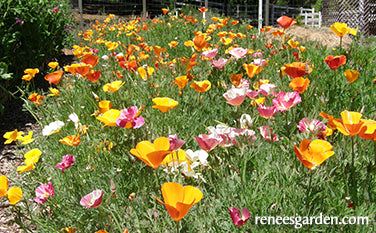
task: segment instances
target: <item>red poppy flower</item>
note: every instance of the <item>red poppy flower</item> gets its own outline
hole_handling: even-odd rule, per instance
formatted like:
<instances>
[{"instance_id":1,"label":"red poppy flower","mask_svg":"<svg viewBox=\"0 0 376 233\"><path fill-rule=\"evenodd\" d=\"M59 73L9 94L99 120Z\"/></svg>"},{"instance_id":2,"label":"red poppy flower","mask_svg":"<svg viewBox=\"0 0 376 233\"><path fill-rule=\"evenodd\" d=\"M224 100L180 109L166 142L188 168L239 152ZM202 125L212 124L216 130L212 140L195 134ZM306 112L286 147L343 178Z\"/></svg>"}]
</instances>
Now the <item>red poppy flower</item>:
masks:
<instances>
[{"instance_id":1,"label":"red poppy flower","mask_svg":"<svg viewBox=\"0 0 376 233\"><path fill-rule=\"evenodd\" d=\"M330 55L326 57L324 61L327 63L330 68L330 69L335 70L339 67L345 64L346 64L346 57L345 55L335 56Z\"/></svg>"},{"instance_id":2,"label":"red poppy flower","mask_svg":"<svg viewBox=\"0 0 376 233\"><path fill-rule=\"evenodd\" d=\"M62 71L56 71L54 72L49 74L44 77L45 79L46 80L53 84L57 85L60 81L62 77L62 75L65 73Z\"/></svg>"},{"instance_id":3,"label":"red poppy flower","mask_svg":"<svg viewBox=\"0 0 376 233\"><path fill-rule=\"evenodd\" d=\"M286 16L282 16L277 19L277 22L282 28L287 29L292 26L296 24L296 20L295 22L294 19Z\"/></svg>"}]
</instances>

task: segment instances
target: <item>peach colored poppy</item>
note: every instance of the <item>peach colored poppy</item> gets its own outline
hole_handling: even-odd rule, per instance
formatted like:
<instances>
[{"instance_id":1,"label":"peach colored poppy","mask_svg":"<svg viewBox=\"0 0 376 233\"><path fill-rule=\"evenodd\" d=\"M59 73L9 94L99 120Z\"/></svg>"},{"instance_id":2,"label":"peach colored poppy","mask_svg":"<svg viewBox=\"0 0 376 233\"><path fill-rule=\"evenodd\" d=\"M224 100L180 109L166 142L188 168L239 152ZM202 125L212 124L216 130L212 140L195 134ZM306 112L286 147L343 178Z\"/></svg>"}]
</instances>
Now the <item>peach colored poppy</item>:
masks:
<instances>
[{"instance_id":1,"label":"peach colored poppy","mask_svg":"<svg viewBox=\"0 0 376 233\"><path fill-rule=\"evenodd\" d=\"M198 189L192 186L183 186L178 183L169 182L162 185L161 189L164 202L155 197L157 201L165 206L170 216L177 222L184 218L192 206L197 203L201 200L203 196L202 192Z\"/></svg>"},{"instance_id":2,"label":"peach colored poppy","mask_svg":"<svg viewBox=\"0 0 376 233\"><path fill-rule=\"evenodd\" d=\"M49 74L44 77L45 79L46 80L53 84L57 85L60 81L64 73L63 71L56 71L54 72Z\"/></svg>"},{"instance_id":3,"label":"peach colored poppy","mask_svg":"<svg viewBox=\"0 0 376 233\"><path fill-rule=\"evenodd\" d=\"M244 62L243 67L246 71L246 72L249 77L249 78L253 78L256 74L258 74L262 71L263 67L261 66L257 66L251 63L252 64L245 64Z\"/></svg>"},{"instance_id":4,"label":"peach colored poppy","mask_svg":"<svg viewBox=\"0 0 376 233\"><path fill-rule=\"evenodd\" d=\"M359 133L362 127L364 122L361 120L362 114L357 112L349 111L345 110L341 112L341 118L343 119L334 119L333 122L336 126L337 130L344 134L344 135L353 137Z\"/></svg>"},{"instance_id":5,"label":"peach colored poppy","mask_svg":"<svg viewBox=\"0 0 376 233\"><path fill-rule=\"evenodd\" d=\"M321 164L327 159L333 155L334 153L332 150L332 145L328 142L323 140L317 139L311 142L310 140L306 139L304 139L301 143L299 149L295 144L294 147L294 151L296 155L302 163L305 166L310 169L314 169Z\"/></svg>"},{"instance_id":6,"label":"peach colored poppy","mask_svg":"<svg viewBox=\"0 0 376 233\"><path fill-rule=\"evenodd\" d=\"M59 140L59 142L65 144L65 145L74 146L78 146L80 143L81 141L79 133L76 137L76 135L67 136L62 139Z\"/></svg>"}]
</instances>

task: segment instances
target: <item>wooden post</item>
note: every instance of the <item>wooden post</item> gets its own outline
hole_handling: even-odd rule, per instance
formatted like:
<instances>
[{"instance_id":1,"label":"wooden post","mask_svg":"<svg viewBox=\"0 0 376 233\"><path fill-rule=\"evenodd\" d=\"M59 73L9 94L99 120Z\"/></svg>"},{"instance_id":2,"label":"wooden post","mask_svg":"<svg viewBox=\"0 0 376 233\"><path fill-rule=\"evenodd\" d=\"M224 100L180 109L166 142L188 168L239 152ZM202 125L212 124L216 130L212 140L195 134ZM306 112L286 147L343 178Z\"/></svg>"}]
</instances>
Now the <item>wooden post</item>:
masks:
<instances>
[{"instance_id":1,"label":"wooden post","mask_svg":"<svg viewBox=\"0 0 376 233\"><path fill-rule=\"evenodd\" d=\"M80 19L80 28L82 32L84 30L83 25L83 9L82 0L78 0L79 9Z\"/></svg>"},{"instance_id":2,"label":"wooden post","mask_svg":"<svg viewBox=\"0 0 376 233\"><path fill-rule=\"evenodd\" d=\"M143 12L142 10L143 15L146 15L146 0L142 0L143 8Z\"/></svg>"},{"instance_id":3,"label":"wooden post","mask_svg":"<svg viewBox=\"0 0 376 233\"><path fill-rule=\"evenodd\" d=\"M205 8L208 9L208 0L205 0Z\"/></svg>"},{"instance_id":4,"label":"wooden post","mask_svg":"<svg viewBox=\"0 0 376 233\"><path fill-rule=\"evenodd\" d=\"M265 3L265 8L264 6L265 12L265 25L270 25L269 22L269 7L270 3L269 0L266 0Z\"/></svg>"}]
</instances>

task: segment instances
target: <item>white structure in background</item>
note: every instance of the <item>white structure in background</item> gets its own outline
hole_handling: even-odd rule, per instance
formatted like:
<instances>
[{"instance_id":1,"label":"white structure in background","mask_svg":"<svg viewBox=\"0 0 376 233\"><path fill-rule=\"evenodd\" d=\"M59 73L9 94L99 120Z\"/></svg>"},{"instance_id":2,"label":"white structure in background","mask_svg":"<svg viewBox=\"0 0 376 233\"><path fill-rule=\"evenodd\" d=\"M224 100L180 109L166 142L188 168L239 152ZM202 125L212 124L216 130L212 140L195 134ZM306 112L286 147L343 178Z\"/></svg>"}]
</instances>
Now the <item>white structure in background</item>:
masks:
<instances>
[{"instance_id":1,"label":"white structure in background","mask_svg":"<svg viewBox=\"0 0 376 233\"><path fill-rule=\"evenodd\" d=\"M304 24L307 26L315 27L319 27L320 28L322 24L322 16L321 11L315 13L315 9L314 8L310 9L304 8L300 8L300 14L304 19Z\"/></svg>"}]
</instances>

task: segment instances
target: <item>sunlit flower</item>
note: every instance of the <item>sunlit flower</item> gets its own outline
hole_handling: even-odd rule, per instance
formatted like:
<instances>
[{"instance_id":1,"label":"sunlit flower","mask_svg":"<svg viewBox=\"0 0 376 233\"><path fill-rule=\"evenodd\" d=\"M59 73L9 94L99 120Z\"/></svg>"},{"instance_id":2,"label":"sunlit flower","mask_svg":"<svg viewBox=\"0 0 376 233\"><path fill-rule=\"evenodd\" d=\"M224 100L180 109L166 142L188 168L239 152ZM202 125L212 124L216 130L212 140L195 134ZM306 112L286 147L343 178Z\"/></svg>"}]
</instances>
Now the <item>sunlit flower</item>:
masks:
<instances>
[{"instance_id":1,"label":"sunlit flower","mask_svg":"<svg viewBox=\"0 0 376 233\"><path fill-rule=\"evenodd\" d=\"M290 92L286 93L281 91L277 94L277 98L273 99L273 104L277 109L279 111L287 111L292 107L301 102L301 98L298 92Z\"/></svg>"},{"instance_id":2,"label":"sunlit flower","mask_svg":"<svg viewBox=\"0 0 376 233\"><path fill-rule=\"evenodd\" d=\"M241 226L245 224L247 222L251 215L247 208L243 208L241 214L243 216L240 216L240 212L238 208L234 207L229 207L228 210L229 208L230 215L235 226Z\"/></svg>"},{"instance_id":3,"label":"sunlit flower","mask_svg":"<svg viewBox=\"0 0 376 233\"><path fill-rule=\"evenodd\" d=\"M227 92L223 94L223 97L227 100L226 104L227 103L234 106L238 106L242 104L245 99L245 98L247 95L248 88L241 88L243 87L238 88L234 86L232 86L232 88L227 91Z\"/></svg>"},{"instance_id":4,"label":"sunlit flower","mask_svg":"<svg viewBox=\"0 0 376 233\"><path fill-rule=\"evenodd\" d=\"M161 137L154 140L154 144L148 141L143 141L137 144L135 149L131 149L130 152L132 154L149 166L155 169L159 167L162 162L167 155L172 153L173 152L168 149L170 148L170 144L169 139L164 137Z\"/></svg>"},{"instance_id":5,"label":"sunlit flower","mask_svg":"<svg viewBox=\"0 0 376 233\"><path fill-rule=\"evenodd\" d=\"M181 89L183 89L187 84L189 80L187 77L188 76L178 76L180 77L176 77L175 80L176 85Z\"/></svg>"},{"instance_id":6,"label":"sunlit flower","mask_svg":"<svg viewBox=\"0 0 376 233\"><path fill-rule=\"evenodd\" d=\"M155 105L151 107L154 108L155 108L163 112L164 113L168 111L177 107L178 103L178 102L168 97L158 97L153 99L152 100Z\"/></svg>"},{"instance_id":7,"label":"sunlit flower","mask_svg":"<svg viewBox=\"0 0 376 233\"><path fill-rule=\"evenodd\" d=\"M208 152L212 150L221 143L223 139L215 134L208 134L210 135L204 134L200 134L200 135L195 137L196 140L201 149Z\"/></svg>"},{"instance_id":8,"label":"sunlit flower","mask_svg":"<svg viewBox=\"0 0 376 233\"><path fill-rule=\"evenodd\" d=\"M274 141L272 142L276 141L280 141L279 140L276 134L274 133L273 132L271 127L267 125L263 126L260 126L259 128L261 136L267 141Z\"/></svg>"},{"instance_id":9,"label":"sunlit flower","mask_svg":"<svg viewBox=\"0 0 376 233\"><path fill-rule=\"evenodd\" d=\"M348 34L356 35L356 30L349 27L348 27L346 23L343 23L337 22L335 23L329 27L337 36L342 37Z\"/></svg>"},{"instance_id":10,"label":"sunlit flower","mask_svg":"<svg viewBox=\"0 0 376 233\"><path fill-rule=\"evenodd\" d=\"M333 123L336 125L336 129L346 136L350 136L352 137L358 134L360 131L362 127L364 122L361 120L362 114L357 112L349 111L345 110L341 112L341 118L343 119L333 119Z\"/></svg>"},{"instance_id":11,"label":"sunlit flower","mask_svg":"<svg viewBox=\"0 0 376 233\"><path fill-rule=\"evenodd\" d=\"M216 48L214 49L205 51L201 54L202 56L207 58L210 59L214 58L217 54L218 53L218 49Z\"/></svg>"},{"instance_id":12,"label":"sunlit flower","mask_svg":"<svg viewBox=\"0 0 376 233\"><path fill-rule=\"evenodd\" d=\"M376 121L366 119L368 120L362 120L363 122L362 128L358 134L361 138L371 140L375 142L376 142Z\"/></svg>"},{"instance_id":13,"label":"sunlit flower","mask_svg":"<svg viewBox=\"0 0 376 233\"><path fill-rule=\"evenodd\" d=\"M154 72L154 68L152 67L150 67L146 65L147 66L142 66L138 68L137 67L137 71L140 76L143 80L147 80L153 73Z\"/></svg>"},{"instance_id":14,"label":"sunlit flower","mask_svg":"<svg viewBox=\"0 0 376 233\"><path fill-rule=\"evenodd\" d=\"M27 135L23 136L17 136L17 140L21 141L23 145L29 144L30 143L34 141L36 139L32 138L33 132L34 131L29 131Z\"/></svg>"},{"instance_id":15,"label":"sunlit flower","mask_svg":"<svg viewBox=\"0 0 376 233\"><path fill-rule=\"evenodd\" d=\"M28 95L28 100L32 101L33 102L38 105L40 105L45 97L41 95L38 94L38 93L35 93L31 94L29 97Z\"/></svg>"},{"instance_id":16,"label":"sunlit flower","mask_svg":"<svg viewBox=\"0 0 376 233\"><path fill-rule=\"evenodd\" d=\"M112 103L111 101L103 100L104 101L100 101L98 104L99 109L102 114L103 114L112 108Z\"/></svg>"},{"instance_id":17,"label":"sunlit flower","mask_svg":"<svg viewBox=\"0 0 376 233\"><path fill-rule=\"evenodd\" d=\"M282 16L277 19L277 22L282 28L287 29L296 24L296 20L295 22L294 19L287 16Z\"/></svg>"},{"instance_id":18,"label":"sunlit flower","mask_svg":"<svg viewBox=\"0 0 376 233\"><path fill-rule=\"evenodd\" d=\"M44 79L53 84L57 85L60 81L64 73L64 71L55 71L55 72L48 74L44 77Z\"/></svg>"},{"instance_id":19,"label":"sunlit flower","mask_svg":"<svg viewBox=\"0 0 376 233\"><path fill-rule=\"evenodd\" d=\"M304 139L301 143L299 149L295 144L294 147L294 151L297 156L299 159L303 164L303 165L312 170L324 162L327 158L331 157L334 153L332 150L332 146L329 142L319 139L317 139L311 142L310 140L306 139Z\"/></svg>"},{"instance_id":20,"label":"sunlit flower","mask_svg":"<svg viewBox=\"0 0 376 233\"><path fill-rule=\"evenodd\" d=\"M3 138L7 139L4 143L4 144L8 144L13 143L11 142L18 140L16 139L24 134L24 132L20 131L19 132L16 128L14 131L6 132L3 136Z\"/></svg>"},{"instance_id":21,"label":"sunlit flower","mask_svg":"<svg viewBox=\"0 0 376 233\"><path fill-rule=\"evenodd\" d=\"M303 118L303 119L299 121L297 129L298 128L300 131L305 132L309 132L315 134L317 134L326 130L326 126L320 121L315 119Z\"/></svg>"},{"instance_id":22,"label":"sunlit flower","mask_svg":"<svg viewBox=\"0 0 376 233\"><path fill-rule=\"evenodd\" d=\"M22 79L28 81L29 81L34 77L35 77L36 74L39 73L39 69L37 68L31 69L29 68L24 70L25 75L23 75Z\"/></svg>"},{"instance_id":23,"label":"sunlit flower","mask_svg":"<svg viewBox=\"0 0 376 233\"><path fill-rule=\"evenodd\" d=\"M98 120L105 124L104 126L107 126L112 127L116 126L116 119L119 118L119 117L121 113L119 110L115 109L111 109L100 115L97 117L97 121Z\"/></svg>"},{"instance_id":24,"label":"sunlit flower","mask_svg":"<svg viewBox=\"0 0 376 233\"><path fill-rule=\"evenodd\" d=\"M75 159L73 155L69 154L66 155L62 157L62 162L57 164L55 167L56 168L61 169L63 174L64 172L64 170L69 168L70 166L74 165Z\"/></svg>"},{"instance_id":25,"label":"sunlit flower","mask_svg":"<svg viewBox=\"0 0 376 233\"><path fill-rule=\"evenodd\" d=\"M114 50L118 47L119 43L115 42L108 41L108 42L105 43L105 44L109 51L113 51Z\"/></svg>"},{"instance_id":26,"label":"sunlit flower","mask_svg":"<svg viewBox=\"0 0 376 233\"><path fill-rule=\"evenodd\" d=\"M258 74L262 71L263 67L261 66L257 66L253 64L245 64L244 62L243 67L246 71L247 74L249 78L253 78L256 74Z\"/></svg>"},{"instance_id":27,"label":"sunlit flower","mask_svg":"<svg viewBox=\"0 0 376 233\"><path fill-rule=\"evenodd\" d=\"M345 64L346 64L346 57L345 55L335 56L330 55L326 57L324 61L325 61L330 68L330 69L335 70L339 67Z\"/></svg>"},{"instance_id":28,"label":"sunlit flower","mask_svg":"<svg viewBox=\"0 0 376 233\"><path fill-rule=\"evenodd\" d=\"M292 62L294 63L284 65L283 69L283 73L287 74L289 77L294 78L302 77L312 72L312 68L306 63L298 62Z\"/></svg>"},{"instance_id":29,"label":"sunlit flower","mask_svg":"<svg viewBox=\"0 0 376 233\"><path fill-rule=\"evenodd\" d=\"M349 69L350 70L346 70L344 73L344 75L348 82L349 81L351 83L352 83L357 80L359 76L359 72L358 71Z\"/></svg>"},{"instance_id":30,"label":"sunlit flower","mask_svg":"<svg viewBox=\"0 0 376 233\"><path fill-rule=\"evenodd\" d=\"M99 207L102 202L102 200L104 192L103 190L94 190L94 191L84 196L80 201L80 205L81 205L87 208L95 208Z\"/></svg>"},{"instance_id":31,"label":"sunlit flower","mask_svg":"<svg viewBox=\"0 0 376 233\"><path fill-rule=\"evenodd\" d=\"M58 89L54 88L49 88L49 91L52 93L47 95L49 96L59 96L60 95L60 91Z\"/></svg>"},{"instance_id":32,"label":"sunlit flower","mask_svg":"<svg viewBox=\"0 0 376 233\"><path fill-rule=\"evenodd\" d=\"M199 11L202 13L206 12L207 10L208 12L208 9L204 7L200 7L202 8L199 8Z\"/></svg>"},{"instance_id":33,"label":"sunlit flower","mask_svg":"<svg viewBox=\"0 0 376 233\"><path fill-rule=\"evenodd\" d=\"M92 82L96 82L98 81L101 74L101 71L100 70L96 71L97 70L93 70L89 71L89 72L85 74L85 77L91 81Z\"/></svg>"},{"instance_id":34,"label":"sunlit flower","mask_svg":"<svg viewBox=\"0 0 376 233\"><path fill-rule=\"evenodd\" d=\"M80 144L81 140L79 133L76 137L76 135L72 135L64 137L64 138L59 140L59 142L65 144L65 145L74 146L78 146Z\"/></svg>"},{"instance_id":35,"label":"sunlit flower","mask_svg":"<svg viewBox=\"0 0 376 233\"><path fill-rule=\"evenodd\" d=\"M90 67L93 68L98 64L99 60L99 56L96 56L90 53L86 53L88 54L85 54L81 60L81 62L92 66Z\"/></svg>"},{"instance_id":36,"label":"sunlit flower","mask_svg":"<svg viewBox=\"0 0 376 233\"><path fill-rule=\"evenodd\" d=\"M234 48L228 51L229 54L232 55L233 58L235 58L235 60L238 60L245 57L247 55L248 49L240 48L242 47L236 47L238 48Z\"/></svg>"},{"instance_id":37,"label":"sunlit flower","mask_svg":"<svg viewBox=\"0 0 376 233\"><path fill-rule=\"evenodd\" d=\"M36 196L34 199L34 201L40 204L44 204L47 200L50 197L55 195L54 189L52 183L50 182L47 183L49 184L43 184L36 188L35 192Z\"/></svg>"},{"instance_id":38,"label":"sunlit flower","mask_svg":"<svg viewBox=\"0 0 376 233\"><path fill-rule=\"evenodd\" d=\"M193 83L191 83L190 87L201 93L208 91L211 87L211 82L209 80L206 80L202 81L193 81Z\"/></svg>"},{"instance_id":39,"label":"sunlit flower","mask_svg":"<svg viewBox=\"0 0 376 233\"><path fill-rule=\"evenodd\" d=\"M105 84L103 87L103 90L106 92L117 92L121 86L123 86L125 82L119 81L113 81L115 82Z\"/></svg>"},{"instance_id":40,"label":"sunlit flower","mask_svg":"<svg viewBox=\"0 0 376 233\"><path fill-rule=\"evenodd\" d=\"M203 51L201 50L207 46L207 43L205 34L199 34L198 36L197 34L193 40L194 48L198 51Z\"/></svg>"},{"instance_id":41,"label":"sunlit flower","mask_svg":"<svg viewBox=\"0 0 376 233\"><path fill-rule=\"evenodd\" d=\"M23 196L21 188L17 187L11 187L8 191L9 185L9 183L6 176L5 175L1 175L3 176L0 176L0 198L4 197L4 196L8 198L10 204L13 205L17 203L21 200Z\"/></svg>"},{"instance_id":42,"label":"sunlit flower","mask_svg":"<svg viewBox=\"0 0 376 233\"><path fill-rule=\"evenodd\" d=\"M210 61L213 67L217 69L223 69L223 68L227 63L228 60L223 58L219 58L218 60L212 60Z\"/></svg>"},{"instance_id":43,"label":"sunlit flower","mask_svg":"<svg viewBox=\"0 0 376 233\"><path fill-rule=\"evenodd\" d=\"M322 112L319 115L324 118L328 120L327 125L333 130L337 129L336 128L336 124L334 123L334 119L333 115L330 115L326 113Z\"/></svg>"},{"instance_id":44,"label":"sunlit flower","mask_svg":"<svg viewBox=\"0 0 376 233\"><path fill-rule=\"evenodd\" d=\"M301 94L308 88L310 81L308 78L296 77L298 78L295 78L290 82L289 87L300 94Z\"/></svg>"},{"instance_id":45,"label":"sunlit flower","mask_svg":"<svg viewBox=\"0 0 376 233\"><path fill-rule=\"evenodd\" d=\"M159 202L165 206L168 212L173 219L173 220L178 221L185 217L191 207L202 199L203 195L200 190L192 186L187 186L183 187L181 184L169 182L163 184L161 189L163 198L165 202L162 201L155 197L157 200Z\"/></svg>"},{"instance_id":46,"label":"sunlit flower","mask_svg":"<svg viewBox=\"0 0 376 233\"><path fill-rule=\"evenodd\" d=\"M169 10L170 9L163 8L162 7L162 11L165 16L168 12Z\"/></svg>"},{"instance_id":47,"label":"sunlit flower","mask_svg":"<svg viewBox=\"0 0 376 233\"><path fill-rule=\"evenodd\" d=\"M52 122L48 125L45 126L42 131L42 135L45 136L49 136L53 134L58 133L63 126L64 126L64 122L58 120L53 122Z\"/></svg>"},{"instance_id":48,"label":"sunlit flower","mask_svg":"<svg viewBox=\"0 0 376 233\"><path fill-rule=\"evenodd\" d=\"M139 116L140 113L137 107L138 106L132 106L132 107L122 110L119 117L116 120L116 124L120 127L129 129L131 128L135 128L133 129L139 128L144 125L145 121L143 117Z\"/></svg>"},{"instance_id":49,"label":"sunlit flower","mask_svg":"<svg viewBox=\"0 0 376 233\"><path fill-rule=\"evenodd\" d=\"M287 43L288 43L288 45L292 48L297 48L300 44L300 42L292 40L291 38Z\"/></svg>"},{"instance_id":50,"label":"sunlit flower","mask_svg":"<svg viewBox=\"0 0 376 233\"><path fill-rule=\"evenodd\" d=\"M169 135L168 139L170 143L170 147L169 150L171 150L171 151L180 149L185 143L185 141L181 139L178 139L177 135L175 134L173 135Z\"/></svg>"},{"instance_id":51,"label":"sunlit flower","mask_svg":"<svg viewBox=\"0 0 376 233\"><path fill-rule=\"evenodd\" d=\"M270 118L275 115L278 111L276 107L274 106L264 106L263 104L259 104L257 111L259 112L260 116L262 116L262 117L267 119Z\"/></svg>"}]
</instances>

